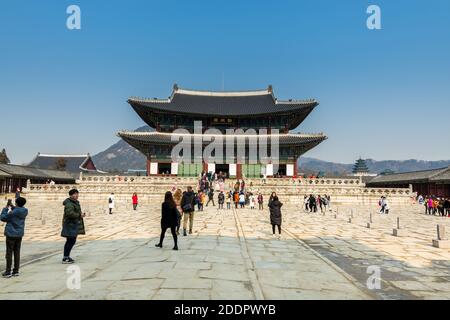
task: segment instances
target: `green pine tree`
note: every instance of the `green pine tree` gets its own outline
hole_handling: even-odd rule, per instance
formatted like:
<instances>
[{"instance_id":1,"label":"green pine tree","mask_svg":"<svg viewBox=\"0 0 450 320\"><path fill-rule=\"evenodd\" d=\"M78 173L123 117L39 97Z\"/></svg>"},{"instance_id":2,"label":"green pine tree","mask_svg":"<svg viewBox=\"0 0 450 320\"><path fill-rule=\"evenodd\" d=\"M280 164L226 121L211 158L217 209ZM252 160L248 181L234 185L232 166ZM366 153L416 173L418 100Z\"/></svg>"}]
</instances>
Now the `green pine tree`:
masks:
<instances>
[{"instance_id":1,"label":"green pine tree","mask_svg":"<svg viewBox=\"0 0 450 320\"><path fill-rule=\"evenodd\" d=\"M0 153L0 164L8 164L10 163L10 159L8 157L6 153L6 149L5 151L4 147Z\"/></svg>"}]
</instances>

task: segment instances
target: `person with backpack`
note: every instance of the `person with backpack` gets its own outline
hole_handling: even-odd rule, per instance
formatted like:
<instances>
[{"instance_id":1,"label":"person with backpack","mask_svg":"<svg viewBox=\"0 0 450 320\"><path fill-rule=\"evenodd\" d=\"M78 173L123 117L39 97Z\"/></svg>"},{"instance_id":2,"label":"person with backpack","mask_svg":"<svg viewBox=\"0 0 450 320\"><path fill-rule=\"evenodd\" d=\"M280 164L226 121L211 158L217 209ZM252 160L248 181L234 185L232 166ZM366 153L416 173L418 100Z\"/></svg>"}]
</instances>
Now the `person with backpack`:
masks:
<instances>
[{"instance_id":1,"label":"person with backpack","mask_svg":"<svg viewBox=\"0 0 450 320\"><path fill-rule=\"evenodd\" d=\"M186 192L184 193L180 203L183 214L183 236L187 236L186 230L187 228L187 223L189 219L189 234L192 234L194 217L194 211L195 195L191 186L188 186Z\"/></svg>"},{"instance_id":2,"label":"person with backpack","mask_svg":"<svg viewBox=\"0 0 450 320\"><path fill-rule=\"evenodd\" d=\"M245 206L245 195L241 190L241 193L239 195L239 202L240 208L244 208Z\"/></svg>"},{"instance_id":3,"label":"person with backpack","mask_svg":"<svg viewBox=\"0 0 450 320\"><path fill-rule=\"evenodd\" d=\"M166 231L170 228L174 241L174 245L173 250L178 250L177 241L177 234L176 229L178 225L178 218L179 214L178 212L176 203L170 191L166 191L164 201L162 204L161 209L161 232L160 239L159 243L154 246L161 248L163 247L163 239L164 241Z\"/></svg>"},{"instance_id":4,"label":"person with backpack","mask_svg":"<svg viewBox=\"0 0 450 320\"><path fill-rule=\"evenodd\" d=\"M25 228L25 220L28 214L28 210L24 206L26 203L26 199L19 196L15 201L16 206L15 208L9 200L6 207L1 211L0 219L2 222L6 222L4 233L6 242L6 270L1 276L5 278L15 277L19 276L20 262L20 255L22 240ZM13 263L13 257L14 259L14 266L12 269Z\"/></svg>"},{"instance_id":5,"label":"person with backpack","mask_svg":"<svg viewBox=\"0 0 450 320\"><path fill-rule=\"evenodd\" d=\"M84 221L83 219L86 214L82 212L80 204L78 200L79 195L79 191L75 189L69 190L69 197L63 202L64 208L64 213L62 227L61 236L66 238L66 242L64 246L64 252L62 262L64 264L71 264L75 262L70 256L71 251L77 240L78 235L84 235L85 233Z\"/></svg>"}]
</instances>

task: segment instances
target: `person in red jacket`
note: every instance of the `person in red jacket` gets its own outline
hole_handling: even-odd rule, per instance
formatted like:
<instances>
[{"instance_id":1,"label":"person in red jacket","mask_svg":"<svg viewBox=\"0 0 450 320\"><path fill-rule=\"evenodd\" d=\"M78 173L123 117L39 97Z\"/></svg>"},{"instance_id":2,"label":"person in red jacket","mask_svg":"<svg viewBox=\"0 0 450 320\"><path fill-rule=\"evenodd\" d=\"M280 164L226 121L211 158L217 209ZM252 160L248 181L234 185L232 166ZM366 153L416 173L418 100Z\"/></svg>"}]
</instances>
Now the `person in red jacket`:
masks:
<instances>
[{"instance_id":1,"label":"person in red jacket","mask_svg":"<svg viewBox=\"0 0 450 320\"><path fill-rule=\"evenodd\" d=\"M138 198L137 193L134 193L132 197L133 209L134 210L136 210L138 205Z\"/></svg>"}]
</instances>

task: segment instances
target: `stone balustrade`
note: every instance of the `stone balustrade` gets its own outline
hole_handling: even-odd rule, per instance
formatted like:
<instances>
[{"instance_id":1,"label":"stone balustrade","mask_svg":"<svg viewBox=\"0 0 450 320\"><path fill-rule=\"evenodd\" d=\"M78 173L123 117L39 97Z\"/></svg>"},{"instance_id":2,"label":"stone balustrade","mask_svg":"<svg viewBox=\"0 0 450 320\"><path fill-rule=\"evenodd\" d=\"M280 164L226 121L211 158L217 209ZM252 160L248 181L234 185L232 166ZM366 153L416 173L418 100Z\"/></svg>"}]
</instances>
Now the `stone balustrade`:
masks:
<instances>
[{"instance_id":1,"label":"stone balustrade","mask_svg":"<svg viewBox=\"0 0 450 320\"><path fill-rule=\"evenodd\" d=\"M110 193L115 193L116 203L129 202L133 193L138 193L141 203L149 203L153 201L160 201L167 190L171 190L175 187L185 190L187 186L197 187L198 178L159 176L150 177L86 176L80 178L75 185L53 185L31 184L23 191L29 200L61 201L66 198L70 189L75 188L79 190L81 198L94 202L98 201L105 202ZM391 204L396 205L410 204L417 195L409 188L368 188L358 179L330 179L326 178L312 179L268 178L265 183L260 179L246 179L246 187L253 192L259 192L267 196L274 191L287 202L303 204L303 196L311 194L330 195L333 203L342 204L351 204L360 205L377 203L381 196L387 196ZM235 183L235 179L228 179L225 184L225 190L230 190Z\"/></svg>"}]
</instances>

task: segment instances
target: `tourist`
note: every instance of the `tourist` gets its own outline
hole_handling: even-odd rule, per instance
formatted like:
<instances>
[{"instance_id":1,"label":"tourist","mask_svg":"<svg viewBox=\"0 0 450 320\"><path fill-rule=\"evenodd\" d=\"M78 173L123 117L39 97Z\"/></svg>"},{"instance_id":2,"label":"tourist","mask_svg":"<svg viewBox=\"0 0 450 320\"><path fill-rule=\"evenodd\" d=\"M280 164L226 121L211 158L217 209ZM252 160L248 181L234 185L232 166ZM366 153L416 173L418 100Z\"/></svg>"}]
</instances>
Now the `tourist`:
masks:
<instances>
[{"instance_id":1,"label":"tourist","mask_svg":"<svg viewBox=\"0 0 450 320\"><path fill-rule=\"evenodd\" d=\"M179 230L180 228L182 215L181 214L181 207L180 207L182 196L182 190L178 188L175 192L173 196L176 206L177 206L178 220L177 228L176 229L177 235L179 235Z\"/></svg>"},{"instance_id":2,"label":"tourist","mask_svg":"<svg viewBox=\"0 0 450 320\"><path fill-rule=\"evenodd\" d=\"M255 199L253 195L254 194L250 194L249 199L250 205L250 209L255 209Z\"/></svg>"},{"instance_id":3,"label":"tourist","mask_svg":"<svg viewBox=\"0 0 450 320\"><path fill-rule=\"evenodd\" d=\"M66 242L64 246L64 252L62 262L64 264L70 264L75 262L70 256L71 251L77 240L78 235L84 235L85 233L84 221L83 219L86 214L82 212L80 204L78 200L79 194L78 190L73 189L69 191L69 197L63 202L64 208L64 214L63 219L61 236L66 238Z\"/></svg>"},{"instance_id":4,"label":"tourist","mask_svg":"<svg viewBox=\"0 0 450 320\"><path fill-rule=\"evenodd\" d=\"M444 201L444 205L443 205L444 207L445 213L449 218L450 216L450 199L448 198L447 197Z\"/></svg>"},{"instance_id":5,"label":"tourist","mask_svg":"<svg viewBox=\"0 0 450 320\"><path fill-rule=\"evenodd\" d=\"M4 233L6 246L6 269L2 276L2 277L7 278L14 276L19 276L20 262L20 254L22 239L24 235L25 224L25 220L28 214L28 210L24 206L26 203L26 198L19 197L15 199L16 208L12 205L11 201L8 201L7 206L1 211L0 219L2 222L6 222ZM13 262L14 257L14 267L12 268Z\"/></svg>"},{"instance_id":6,"label":"tourist","mask_svg":"<svg viewBox=\"0 0 450 320\"><path fill-rule=\"evenodd\" d=\"M195 195L193 191L191 186L189 186L186 191L183 195L180 205L183 213L183 236L187 236L186 230L188 219L189 221L189 234L192 234L194 215L194 209Z\"/></svg>"},{"instance_id":7,"label":"tourist","mask_svg":"<svg viewBox=\"0 0 450 320\"><path fill-rule=\"evenodd\" d=\"M270 210L270 220L272 227L273 238L274 236L275 238L276 234L275 227L279 228L278 229L278 238L282 237L281 236L281 225L282 221L281 208L283 204L279 201L278 196L272 196L271 194L268 205Z\"/></svg>"},{"instance_id":8,"label":"tourist","mask_svg":"<svg viewBox=\"0 0 450 320\"><path fill-rule=\"evenodd\" d=\"M309 209L309 199L307 195L305 195L303 200L304 206L306 213Z\"/></svg>"},{"instance_id":9,"label":"tourist","mask_svg":"<svg viewBox=\"0 0 450 320\"><path fill-rule=\"evenodd\" d=\"M326 195L325 194L322 198L322 200L325 212L327 211L328 205L329 204L328 201L328 196Z\"/></svg>"},{"instance_id":10,"label":"tourist","mask_svg":"<svg viewBox=\"0 0 450 320\"><path fill-rule=\"evenodd\" d=\"M203 197L203 193L204 192L200 191L195 195L195 203L193 204L197 204L198 211L203 211L203 200L202 195Z\"/></svg>"},{"instance_id":11,"label":"tourist","mask_svg":"<svg viewBox=\"0 0 450 320\"><path fill-rule=\"evenodd\" d=\"M386 205L387 204L386 199L383 195L379 201L380 210L379 213L381 214L385 213Z\"/></svg>"},{"instance_id":12,"label":"tourist","mask_svg":"<svg viewBox=\"0 0 450 320\"><path fill-rule=\"evenodd\" d=\"M239 200L240 208L244 208L245 206L245 194L241 191L239 195Z\"/></svg>"},{"instance_id":13,"label":"tourist","mask_svg":"<svg viewBox=\"0 0 450 320\"><path fill-rule=\"evenodd\" d=\"M108 204L109 210L109 214L112 214L113 212L113 210L115 206L115 198L114 193L111 193L108 198Z\"/></svg>"},{"instance_id":14,"label":"tourist","mask_svg":"<svg viewBox=\"0 0 450 320\"><path fill-rule=\"evenodd\" d=\"M231 203L232 195L233 197L231 190L229 193L228 191L226 198L227 210L230 210L231 208Z\"/></svg>"},{"instance_id":15,"label":"tourist","mask_svg":"<svg viewBox=\"0 0 450 320\"><path fill-rule=\"evenodd\" d=\"M434 198L433 201L433 215L436 215L438 211L439 201L437 198Z\"/></svg>"},{"instance_id":16,"label":"tourist","mask_svg":"<svg viewBox=\"0 0 450 320\"><path fill-rule=\"evenodd\" d=\"M328 195L326 197L329 210L331 211L331 197L332 196Z\"/></svg>"},{"instance_id":17,"label":"tourist","mask_svg":"<svg viewBox=\"0 0 450 320\"><path fill-rule=\"evenodd\" d=\"M259 207L259 210L263 210L263 196L261 192L259 192L257 199Z\"/></svg>"},{"instance_id":18,"label":"tourist","mask_svg":"<svg viewBox=\"0 0 450 320\"><path fill-rule=\"evenodd\" d=\"M207 202L207 195L206 191L204 192L202 192L201 196L202 210L200 211L203 211L203 209Z\"/></svg>"},{"instance_id":19,"label":"tourist","mask_svg":"<svg viewBox=\"0 0 450 320\"><path fill-rule=\"evenodd\" d=\"M321 213L323 213L323 200L321 196L319 194L317 198L317 203L320 208Z\"/></svg>"},{"instance_id":20,"label":"tourist","mask_svg":"<svg viewBox=\"0 0 450 320\"><path fill-rule=\"evenodd\" d=\"M234 191L233 196L235 206L236 210L238 207L239 199L239 195L238 191Z\"/></svg>"},{"instance_id":21,"label":"tourist","mask_svg":"<svg viewBox=\"0 0 450 320\"><path fill-rule=\"evenodd\" d=\"M219 208L217 209L223 209L223 205L225 200L225 197L222 191L221 190L218 196L218 200Z\"/></svg>"},{"instance_id":22,"label":"tourist","mask_svg":"<svg viewBox=\"0 0 450 320\"><path fill-rule=\"evenodd\" d=\"M179 215L176 204L173 197L171 191L166 191L164 201L162 204L161 211L161 232L160 239L159 243L154 246L161 248L163 247L163 242L165 235L166 231L170 228L174 241L174 245L173 250L178 250L177 241L177 236L176 229L178 225L178 219Z\"/></svg>"},{"instance_id":23,"label":"tourist","mask_svg":"<svg viewBox=\"0 0 450 320\"><path fill-rule=\"evenodd\" d=\"M16 187L15 198L16 199L18 199L21 195L21 191L19 187L17 189Z\"/></svg>"},{"instance_id":24,"label":"tourist","mask_svg":"<svg viewBox=\"0 0 450 320\"><path fill-rule=\"evenodd\" d=\"M310 194L309 199L309 206L311 214L313 212L317 212L317 205L316 200L314 196L315 195Z\"/></svg>"},{"instance_id":25,"label":"tourist","mask_svg":"<svg viewBox=\"0 0 450 320\"><path fill-rule=\"evenodd\" d=\"M422 195L419 195L417 199L417 200L419 204L419 205L423 205L424 201L424 199Z\"/></svg>"},{"instance_id":26,"label":"tourist","mask_svg":"<svg viewBox=\"0 0 450 320\"><path fill-rule=\"evenodd\" d=\"M208 207L208 205L212 200L213 206L215 206L214 197L214 190L215 189L211 188L208 193L208 200L206 204L206 207Z\"/></svg>"},{"instance_id":27,"label":"tourist","mask_svg":"<svg viewBox=\"0 0 450 320\"><path fill-rule=\"evenodd\" d=\"M133 193L132 198L133 210L136 211L138 204L138 198L137 193Z\"/></svg>"},{"instance_id":28,"label":"tourist","mask_svg":"<svg viewBox=\"0 0 450 320\"><path fill-rule=\"evenodd\" d=\"M431 215L433 210L433 198L430 196L427 201L427 204L428 214Z\"/></svg>"}]
</instances>

